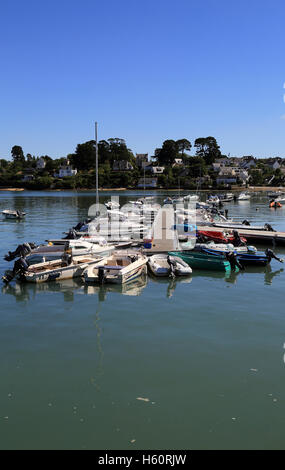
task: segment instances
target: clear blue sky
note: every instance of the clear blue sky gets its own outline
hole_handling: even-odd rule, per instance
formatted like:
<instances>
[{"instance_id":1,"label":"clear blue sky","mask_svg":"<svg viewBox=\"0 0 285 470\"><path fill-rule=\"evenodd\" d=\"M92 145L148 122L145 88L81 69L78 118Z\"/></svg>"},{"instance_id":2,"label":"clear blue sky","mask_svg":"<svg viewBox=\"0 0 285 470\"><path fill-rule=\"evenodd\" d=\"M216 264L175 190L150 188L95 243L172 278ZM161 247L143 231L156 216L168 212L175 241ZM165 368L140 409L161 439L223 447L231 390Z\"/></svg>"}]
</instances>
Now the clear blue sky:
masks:
<instances>
[{"instance_id":1,"label":"clear blue sky","mask_svg":"<svg viewBox=\"0 0 285 470\"><path fill-rule=\"evenodd\" d=\"M36 155L47 154L55 158L74 152L76 144L94 139L94 121L98 121L98 138L123 137L133 152L151 154L166 139L188 138L192 143L198 137L211 135L216 137L223 153L232 155L285 156L284 136L285 122L284 84L285 80L284 33L285 3L281 0L175 0L79 0L19 1L1 2L0 26L0 158L9 158L12 145L21 145L25 153Z\"/></svg>"}]
</instances>

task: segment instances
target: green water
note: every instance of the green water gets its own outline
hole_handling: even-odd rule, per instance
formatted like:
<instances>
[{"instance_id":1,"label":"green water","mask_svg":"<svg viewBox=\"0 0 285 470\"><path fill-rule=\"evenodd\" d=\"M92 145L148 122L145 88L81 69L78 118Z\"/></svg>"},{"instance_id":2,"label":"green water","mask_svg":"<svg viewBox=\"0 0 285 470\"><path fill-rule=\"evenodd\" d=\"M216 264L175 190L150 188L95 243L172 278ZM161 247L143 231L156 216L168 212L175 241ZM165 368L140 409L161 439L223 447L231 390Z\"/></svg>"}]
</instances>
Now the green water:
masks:
<instances>
[{"instance_id":1,"label":"green water","mask_svg":"<svg viewBox=\"0 0 285 470\"><path fill-rule=\"evenodd\" d=\"M285 272L277 261L273 260L269 268L251 269L235 274L195 271L191 278L177 281L148 279L139 281L130 290L111 287L85 287L81 281L71 281L38 285L12 284L6 288L1 285L0 348L1 373L0 402L0 449L284 449L285 380L284 347L285 340L284 289ZM13 208L27 211L26 221L20 222L1 220L0 225L0 274L10 266L2 259L5 253L25 241L43 242L46 238L58 238L67 229L87 216L88 207L94 202L95 194L27 192L11 193L0 191L0 209ZM259 225L268 222L276 228L285 230L284 209L270 210L266 196L255 195L250 202L228 204L229 214L241 220L247 219ZM121 193L122 202L137 197L139 193ZM103 193L102 201L110 198L110 193ZM285 256L285 250L276 248L276 252Z\"/></svg>"}]
</instances>

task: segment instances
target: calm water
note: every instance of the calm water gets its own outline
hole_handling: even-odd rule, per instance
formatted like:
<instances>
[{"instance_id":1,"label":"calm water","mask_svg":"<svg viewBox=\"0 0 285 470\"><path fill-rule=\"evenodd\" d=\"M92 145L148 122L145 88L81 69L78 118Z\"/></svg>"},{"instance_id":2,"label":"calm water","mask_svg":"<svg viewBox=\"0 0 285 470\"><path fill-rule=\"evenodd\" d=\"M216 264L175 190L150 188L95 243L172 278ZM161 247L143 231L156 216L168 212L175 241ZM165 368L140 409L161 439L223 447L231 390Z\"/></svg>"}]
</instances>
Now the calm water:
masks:
<instances>
[{"instance_id":1,"label":"calm water","mask_svg":"<svg viewBox=\"0 0 285 470\"><path fill-rule=\"evenodd\" d=\"M273 260L269 269L252 269L226 277L223 273L197 272L187 280L149 280L136 284L131 291L110 288L86 287L80 282L69 281L39 285L19 285L1 286L0 371L0 449L275 449L284 449L285 381L284 347L285 339L284 289L285 274L280 263ZM0 209L13 208L27 211L26 221L20 222L1 220L0 225L0 275L10 266L2 259L5 253L25 241L42 242L48 238L58 238L67 229L87 216L88 207L95 202L95 193L49 192L33 192L11 193L0 191ZM249 202L227 204L229 214L242 220L247 219L259 225L268 222L275 228L285 230L285 209L270 210L267 197L257 195ZM138 193L120 193L121 202L138 197ZM111 193L103 193L102 200L110 198ZM285 254L284 250L276 249L277 253Z\"/></svg>"}]
</instances>

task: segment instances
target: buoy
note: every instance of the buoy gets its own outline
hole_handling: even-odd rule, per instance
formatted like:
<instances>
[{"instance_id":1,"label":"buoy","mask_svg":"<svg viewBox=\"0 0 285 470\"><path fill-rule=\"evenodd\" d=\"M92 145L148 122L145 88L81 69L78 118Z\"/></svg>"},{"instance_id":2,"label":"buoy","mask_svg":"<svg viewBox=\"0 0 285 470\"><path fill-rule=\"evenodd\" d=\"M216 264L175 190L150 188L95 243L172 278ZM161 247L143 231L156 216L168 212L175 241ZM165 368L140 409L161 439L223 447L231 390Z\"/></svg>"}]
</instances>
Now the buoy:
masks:
<instances>
[{"instance_id":1,"label":"buoy","mask_svg":"<svg viewBox=\"0 0 285 470\"><path fill-rule=\"evenodd\" d=\"M274 209L279 208L283 207L282 206L281 203L280 203L276 201L272 201L269 206L271 208L276 208Z\"/></svg>"}]
</instances>

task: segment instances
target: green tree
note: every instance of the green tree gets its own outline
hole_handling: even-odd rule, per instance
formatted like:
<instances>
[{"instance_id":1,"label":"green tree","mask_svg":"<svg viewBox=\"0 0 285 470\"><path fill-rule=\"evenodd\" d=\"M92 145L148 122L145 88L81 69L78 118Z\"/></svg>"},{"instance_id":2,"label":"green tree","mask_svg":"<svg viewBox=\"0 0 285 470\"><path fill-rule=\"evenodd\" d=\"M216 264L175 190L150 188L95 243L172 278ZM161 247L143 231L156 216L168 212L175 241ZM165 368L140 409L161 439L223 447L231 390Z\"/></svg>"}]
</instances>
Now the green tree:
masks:
<instances>
[{"instance_id":1,"label":"green tree","mask_svg":"<svg viewBox=\"0 0 285 470\"><path fill-rule=\"evenodd\" d=\"M196 155L200 157L204 158L206 164L209 165L213 163L216 159L221 157L220 147L219 147L215 138L210 136L205 138L203 137L197 138L195 141L194 146L196 149Z\"/></svg>"},{"instance_id":2,"label":"green tree","mask_svg":"<svg viewBox=\"0 0 285 470\"><path fill-rule=\"evenodd\" d=\"M191 151L192 145L190 141L184 138L184 139L177 140L176 143L177 149L180 154L181 152L181 156L184 160L184 154L186 150L189 151Z\"/></svg>"},{"instance_id":3,"label":"green tree","mask_svg":"<svg viewBox=\"0 0 285 470\"><path fill-rule=\"evenodd\" d=\"M23 165L25 162L25 158L22 147L17 145L16 145L12 147L11 153L13 160L14 163L17 164Z\"/></svg>"},{"instance_id":4,"label":"green tree","mask_svg":"<svg viewBox=\"0 0 285 470\"><path fill-rule=\"evenodd\" d=\"M158 163L163 166L168 166L172 164L177 156L178 152L178 148L177 143L173 140L167 140L163 142L162 148L157 148L155 151L155 157Z\"/></svg>"}]
</instances>

